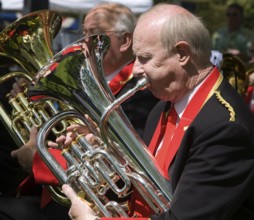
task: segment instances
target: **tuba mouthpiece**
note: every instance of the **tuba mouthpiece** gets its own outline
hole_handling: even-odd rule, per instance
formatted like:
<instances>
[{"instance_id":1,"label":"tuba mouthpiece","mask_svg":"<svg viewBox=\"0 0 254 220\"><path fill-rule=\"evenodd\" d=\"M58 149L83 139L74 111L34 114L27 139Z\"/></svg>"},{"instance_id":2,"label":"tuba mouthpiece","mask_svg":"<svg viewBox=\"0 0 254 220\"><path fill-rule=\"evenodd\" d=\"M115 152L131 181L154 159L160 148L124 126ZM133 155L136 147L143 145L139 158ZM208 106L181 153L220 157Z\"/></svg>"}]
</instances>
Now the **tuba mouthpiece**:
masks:
<instances>
[{"instance_id":1,"label":"tuba mouthpiece","mask_svg":"<svg viewBox=\"0 0 254 220\"><path fill-rule=\"evenodd\" d=\"M146 77L141 77L138 81L136 85L140 90L143 90L147 88L150 83Z\"/></svg>"}]
</instances>

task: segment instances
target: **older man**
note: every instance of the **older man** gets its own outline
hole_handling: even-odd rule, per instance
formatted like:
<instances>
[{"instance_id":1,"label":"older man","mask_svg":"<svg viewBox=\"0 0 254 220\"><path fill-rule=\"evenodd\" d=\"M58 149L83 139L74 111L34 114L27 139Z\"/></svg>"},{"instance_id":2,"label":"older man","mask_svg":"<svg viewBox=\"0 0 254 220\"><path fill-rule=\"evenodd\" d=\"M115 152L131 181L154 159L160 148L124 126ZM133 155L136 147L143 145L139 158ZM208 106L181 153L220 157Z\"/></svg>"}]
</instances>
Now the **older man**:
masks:
<instances>
[{"instance_id":1,"label":"older man","mask_svg":"<svg viewBox=\"0 0 254 220\"><path fill-rule=\"evenodd\" d=\"M175 5L165 4L159 4L141 16L134 31L133 51L136 56L133 72L136 76L145 76L150 82L150 89L155 96L162 100L151 113L144 136L151 152L155 157L169 182L169 188L173 195L170 209L163 214L147 216L153 219L224 219L254 219L254 201L253 197L254 171L254 120L253 115L242 99L223 77L215 66L209 62L211 49L209 42L210 37L208 31L198 18L183 8ZM67 185L63 185L63 189L73 202L70 212L71 219L97 219L90 208L83 204L84 209L77 209L81 202ZM166 119L175 109L175 122L173 131Z\"/></svg>"},{"instance_id":2,"label":"older man","mask_svg":"<svg viewBox=\"0 0 254 220\"><path fill-rule=\"evenodd\" d=\"M85 18L83 27L85 36L96 34L106 34L110 39L111 44L103 61L103 69L110 88L116 97L122 95L136 84L136 78L133 77L132 70L134 62L134 56L132 50L132 35L136 22L136 18L132 11L127 7L123 5L115 3L104 3L97 6L89 11ZM15 198L9 198L4 200L0 200L0 212L0 216L6 216L6 219L29 219L41 218L52 219L55 215L59 215L59 218L64 219L68 217L66 214L66 207L61 206L51 198L46 187L42 187L42 193L33 197L30 196L28 202L26 195L29 190L36 184L37 186L54 185L58 185L59 183L52 173L41 159L36 150L36 142L37 132L34 128L30 134L30 140L20 148L12 152L12 156L16 158L25 171L32 175L21 184L22 188L18 189L22 195L19 199ZM158 99L153 96L150 91L140 91L122 105L124 111L135 129L142 135L147 116L153 106L157 103ZM51 148L51 152L64 168L67 168L67 163L61 155L61 151ZM21 89L18 81L13 87L12 95L15 95ZM20 207L26 207L31 206L30 214ZM10 208L11 204L15 204L14 211ZM59 212L52 211L57 207ZM34 211L32 215L32 210Z\"/></svg>"}]
</instances>

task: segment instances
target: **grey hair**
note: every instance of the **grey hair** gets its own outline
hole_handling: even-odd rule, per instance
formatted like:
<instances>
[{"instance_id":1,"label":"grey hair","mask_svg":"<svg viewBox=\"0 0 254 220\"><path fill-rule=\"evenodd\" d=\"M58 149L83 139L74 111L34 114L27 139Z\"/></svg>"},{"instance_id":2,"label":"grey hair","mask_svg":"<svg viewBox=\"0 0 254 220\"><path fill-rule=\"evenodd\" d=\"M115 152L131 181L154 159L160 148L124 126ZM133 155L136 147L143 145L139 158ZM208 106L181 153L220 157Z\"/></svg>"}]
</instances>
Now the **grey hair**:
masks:
<instances>
[{"instance_id":1,"label":"grey hair","mask_svg":"<svg viewBox=\"0 0 254 220\"><path fill-rule=\"evenodd\" d=\"M106 2L98 5L94 8L99 8L104 9L105 12L103 16L110 17L110 20L114 31L117 31L122 32L126 31L130 33L133 33L134 29L135 28L137 19L135 14L126 6L118 3L114 3Z\"/></svg>"},{"instance_id":2,"label":"grey hair","mask_svg":"<svg viewBox=\"0 0 254 220\"><path fill-rule=\"evenodd\" d=\"M133 33L136 23L136 16L132 13L131 13L126 10L126 13L124 13L120 14L116 23L115 28L118 31L127 31L131 33Z\"/></svg>"}]
</instances>

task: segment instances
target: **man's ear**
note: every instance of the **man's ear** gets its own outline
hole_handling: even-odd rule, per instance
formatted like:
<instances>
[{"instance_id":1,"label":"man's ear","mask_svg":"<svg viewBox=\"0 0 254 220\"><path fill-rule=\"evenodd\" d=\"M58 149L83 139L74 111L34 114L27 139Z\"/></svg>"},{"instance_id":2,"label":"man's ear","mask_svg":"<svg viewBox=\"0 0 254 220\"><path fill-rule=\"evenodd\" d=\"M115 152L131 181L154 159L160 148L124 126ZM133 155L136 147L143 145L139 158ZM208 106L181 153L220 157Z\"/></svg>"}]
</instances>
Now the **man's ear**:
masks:
<instances>
[{"instance_id":1,"label":"man's ear","mask_svg":"<svg viewBox=\"0 0 254 220\"><path fill-rule=\"evenodd\" d=\"M190 51L190 46L187 42L183 41L178 42L175 46L176 53L177 53L179 57L179 63L183 66L187 64L190 58L191 50Z\"/></svg>"},{"instance_id":2,"label":"man's ear","mask_svg":"<svg viewBox=\"0 0 254 220\"><path fill-rule=\"evenodd\" d=\"M122 39L122 43L120 47L120 51L123 52L127 51L131 46L132 44L132 37L131 33L125 32L124 31Z\"/></svg>"}]
</instances>

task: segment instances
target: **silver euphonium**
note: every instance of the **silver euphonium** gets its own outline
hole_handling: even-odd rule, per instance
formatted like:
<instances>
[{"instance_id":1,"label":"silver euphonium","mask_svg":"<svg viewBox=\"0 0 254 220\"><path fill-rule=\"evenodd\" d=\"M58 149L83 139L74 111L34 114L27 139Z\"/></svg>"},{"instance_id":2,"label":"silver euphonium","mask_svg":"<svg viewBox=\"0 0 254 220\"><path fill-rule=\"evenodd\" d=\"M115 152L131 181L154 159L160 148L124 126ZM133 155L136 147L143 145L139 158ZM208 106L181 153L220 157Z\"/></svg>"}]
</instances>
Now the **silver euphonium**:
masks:
<instances>
[{"instance_id":1,"label":"silver euphonium","mask_svg":"<svg viewBox=\"0 0 254 220\"><path fill-rule=\"evenodd\" d=\"M120 104L139 90L146 88L148 84L147 80L143 78L138 82L137 86L117 100L112 93L104 77L102 62L103 56L109 45L109 37L102 35L94 35L78 40L53 57L51 61L42 69L38 73L28 91L29 97L43 94L45 96L54 96L71 104L77 111L63 111L55 116L42 126L39 132L37 144L39 154L57 178L61 184L69 184L78 194L82 193L85 194L85 199L92 203L94 211L101 216L110 217L120 216L127 217L133 217L128 214L130 210L125 203L118 202L119 198L126 198L132 193L133 189L139 193L148 206L152 213L162 213L168 210L170 207L171 196L168 189L166 181L155 165L155 161L121 109ZM68 148L63 149L59 148L68 165L68 169L64 170L49 152L47 145L47 141L50 130L58 124L61 120L75 118L82 122L96 138L98 144L91 146L81 134ZM79 47L82 48L82 52L67 56L61 55L73 48ZM117 197L110 200L107 195L113 193ZM58 64L55 69L49 68L56 63ZM96 124L90 122L91 118Z\"/></svg>"}]
</instances>

